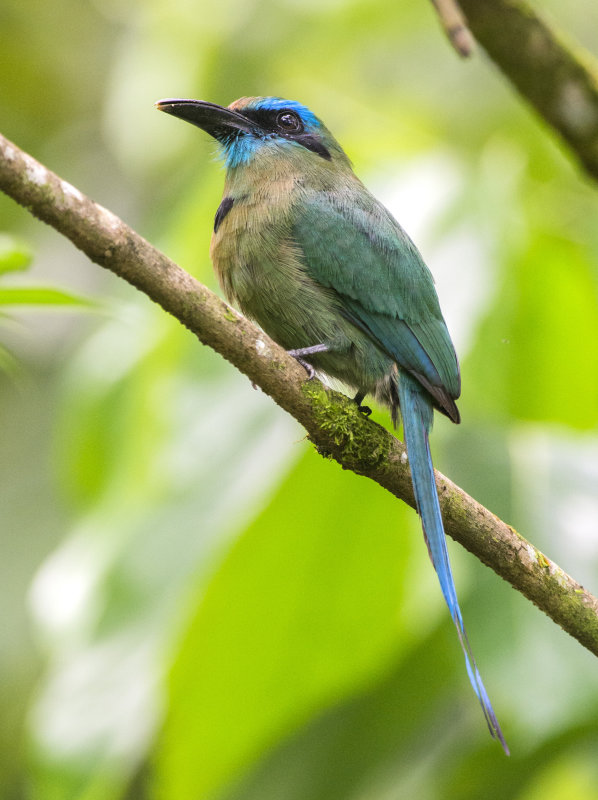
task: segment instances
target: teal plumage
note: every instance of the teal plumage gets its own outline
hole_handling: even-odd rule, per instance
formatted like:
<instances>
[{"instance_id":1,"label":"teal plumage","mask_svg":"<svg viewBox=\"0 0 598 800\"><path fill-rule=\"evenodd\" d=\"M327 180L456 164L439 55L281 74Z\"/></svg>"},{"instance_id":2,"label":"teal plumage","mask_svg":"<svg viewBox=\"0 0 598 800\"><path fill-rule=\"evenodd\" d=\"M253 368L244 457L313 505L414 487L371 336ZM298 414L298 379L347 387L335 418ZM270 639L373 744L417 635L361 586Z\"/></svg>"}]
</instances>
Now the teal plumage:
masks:
<instances>
[{"instance_id":1,"label":"teal plumage","mask_svg":"<svg viewBox=\"0 0 598 800\"><path fill-rule=\"evenodd\" d=\"M346 154L322 122L305 106L279 98L242 98L226 108L198 101L164 100L157 107L203 128L220 143L227 168L223 200L216 216L210 254L225 296L283 346L308 366L341 380L356 391L356 402L371 393L388 405L396 423L400 407L416 501L430 555L462 645L469 677L482 706L491 733L508 750L474 660L464 627L450 566L428 442L435 408L459 423L460 372L457 359L439 304L432 276L412 241L381 203L375 199L354 174Z\"/></svg>"}]
</instances>

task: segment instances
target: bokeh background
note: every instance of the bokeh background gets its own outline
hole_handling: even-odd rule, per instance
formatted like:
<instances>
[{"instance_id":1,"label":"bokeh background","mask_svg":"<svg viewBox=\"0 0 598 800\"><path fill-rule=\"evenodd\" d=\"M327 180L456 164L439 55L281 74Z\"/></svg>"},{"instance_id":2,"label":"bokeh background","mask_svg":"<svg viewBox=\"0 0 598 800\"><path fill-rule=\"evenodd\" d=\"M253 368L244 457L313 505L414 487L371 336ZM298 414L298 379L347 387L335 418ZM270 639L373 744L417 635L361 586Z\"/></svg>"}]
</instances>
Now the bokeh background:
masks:
<instances>
[{"instance_id":1,"label":"bokeh background","mask_svg":"<svg viewBox=\"0 0 598 800\"><path fill-rule=\"evenodd\" d=\"M0 365L0 600L0 799L360 800L506 798L554 800L598 798L598 673L595 658L473 557L449 543L472 647L513 755L508 760L490 738L467 678L457 638L441 597L414 512L373 485L316 456L298 425L239 374L133 289L89 262L65 240L0 195ZM432 439L436 465L595 593L598 587L598 192L482 53L460 62L443 38L429 3L388 0L2 0L0 7L0 121L5 135L132 225L190 272L215 289L207 248L224 176L208 136L153 109L157 98L185 95L226 104L241 95L273 94L302 101L323 117L345 147L360 175L409 230L435 274L441 302L463 364L462 426L439 419ZM542 2L562 28L598 54L598 8L593 0Z\"/></svg>"}]
</instances>

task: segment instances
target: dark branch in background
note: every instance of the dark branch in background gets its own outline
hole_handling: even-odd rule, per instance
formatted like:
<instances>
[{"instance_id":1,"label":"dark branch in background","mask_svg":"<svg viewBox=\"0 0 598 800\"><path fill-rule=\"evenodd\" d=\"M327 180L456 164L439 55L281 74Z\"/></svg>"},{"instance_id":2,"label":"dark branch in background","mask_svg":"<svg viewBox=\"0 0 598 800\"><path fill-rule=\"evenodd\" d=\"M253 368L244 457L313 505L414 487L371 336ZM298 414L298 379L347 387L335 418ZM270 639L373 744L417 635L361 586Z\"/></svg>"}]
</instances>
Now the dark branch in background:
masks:
<instances>
[{"instance_id":1,"label":"dark branch in background","mask_svg":"<svg viewBox=\"0 0 598 800\"><path fill-rule=\"evenodd\" d=\"M474 40L467 26L467 24L459 5L456 0L431 0L435 7L442 26L449 40L458 54L464 57L470 56L474 49Z\"/></svg>"},{"instance_id":2,"label":"dark branch in background","mask_svg":"<svg viewBox=\"0 0 598 800\"><path fill-rule=\"evenodd\" d=\"M510 80L520 93L553 128L570 147L573 154L594 179L598 181L598 61L579 45L568 40L554 27L523 0L459 0L470 28L479 43Z\"/></svg>"},{"instance_id":3,"label":"dark branch in background","mask_svg":"<svg viewBox=\"0 0 598 800\"><path fill-rule=\"evenodd\" d=\"M303 425L318 451L337 460L342 467L370 478L413 507L414 503L404 445L380 426L364 418L350 399L326 389L318 380L306 381L304 370L273 341L177 265L173 263L108 210L96 204L0 135L0 189L69 239L92 260L134 285L176 318L201 340L225 357ZM598 600L510 527L438 472L437 481L445 527L449 534L511 584L594 654L598 655Z\"/></svg>"}]
</instances>

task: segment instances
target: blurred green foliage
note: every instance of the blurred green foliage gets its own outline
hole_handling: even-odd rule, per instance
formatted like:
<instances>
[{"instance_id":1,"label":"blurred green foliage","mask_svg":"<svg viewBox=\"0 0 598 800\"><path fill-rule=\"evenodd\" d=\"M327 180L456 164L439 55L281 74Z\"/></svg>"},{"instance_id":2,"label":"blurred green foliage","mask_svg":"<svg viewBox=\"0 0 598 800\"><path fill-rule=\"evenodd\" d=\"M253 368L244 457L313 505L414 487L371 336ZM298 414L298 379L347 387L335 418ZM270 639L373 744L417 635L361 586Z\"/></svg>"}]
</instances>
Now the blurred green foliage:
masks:
<instances>
[{"instance_id":1,"label":"blurred green foliage","mask_svg":"<svg viewBox=\"0 0 598 800\"><path fill-rule=\"evenodd\" d=\"M68 306L79 308L92 305L90 301L66 291L53 287L46 287L35 285L15 284L17 285L0 285L0 317L4 316L5 323L10 317L8 312L18 310L24 307L55 306ZM5 233L0 233L0 278L5 274L27 270L32 262L32 254L29 248L22 240ZM18 361L9 350L0 344L0 370L8 374L14 379L18 377L19 371L19 365Z\"/></svg>"},{"instance_id":2,"label":"blurred green foliage","mask_svg":"<svg viewBox=\"0 0 598 800\"><path fill-rule=\"evenodd\" d=\"M0 322L0 348L20 365L19 374L0 372L0 486L3 624L0 637L0 799L351 800L506 798L556 800L597 797L598 677L593 657L469 555L452 548L457 583L474 652L513 754L508 760L487 734L413 512L371 484L319 458L303 440L303 431L246 380L135 291L93 266L66 242L0 195L0 273L26 269L35 253L31 275L3 274L0 301L93 299L92 313L71 314L60 308L19 314L16 301ZM215 285L206 251L223 178L206 136L153 111L153 102L163 96L191 96L226 104L241 95L275 94L303 101L323 117L345 147L359 173L415 237L432 269L463 366L462 426L439 420L432 444L437 466L519 530L591 590L598 591L598 358L598 195L482 54L461 63L444 41L430 4L364 0L151 0L4 1L0 10L0 77L3 133L131 224L202 280ZM559 23L597 52L598 8L589 0L567 7L550 0Z\"/></svg>"},{"instance_id":3,"label":"blurred green foliage","mask_svg":"<svg viewBox=\"0 0 598 800\"><path fill-rule=\"evenodd\" d=\"M25 243L13 236L4 233L0 235L0 274L25 270L31 265L32 257L31 251Z\"/></svg>"}]
</instances>

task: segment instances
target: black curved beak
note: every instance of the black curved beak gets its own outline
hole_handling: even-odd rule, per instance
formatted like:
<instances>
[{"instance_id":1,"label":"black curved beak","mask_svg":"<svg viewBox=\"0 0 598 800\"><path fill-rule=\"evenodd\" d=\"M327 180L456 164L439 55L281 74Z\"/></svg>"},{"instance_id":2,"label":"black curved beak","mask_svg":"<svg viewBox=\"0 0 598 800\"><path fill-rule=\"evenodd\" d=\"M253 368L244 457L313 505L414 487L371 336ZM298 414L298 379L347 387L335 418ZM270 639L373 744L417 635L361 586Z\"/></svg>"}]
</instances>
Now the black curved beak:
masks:
<instances>
[{"instance_id":1,"label":"black curved beak","mask_svg":"<svg viewBox=\"0 0 598 800\"><path fill-rule=\"evenodd\" d=\"M218 140L230 137L231 133L239 131L250 133L257 133L259 125L240 114L227 108L209 102L186 99L164 99L154 103L157 109L184 120L202 129Z\"/></svg>"}]
</instances>

